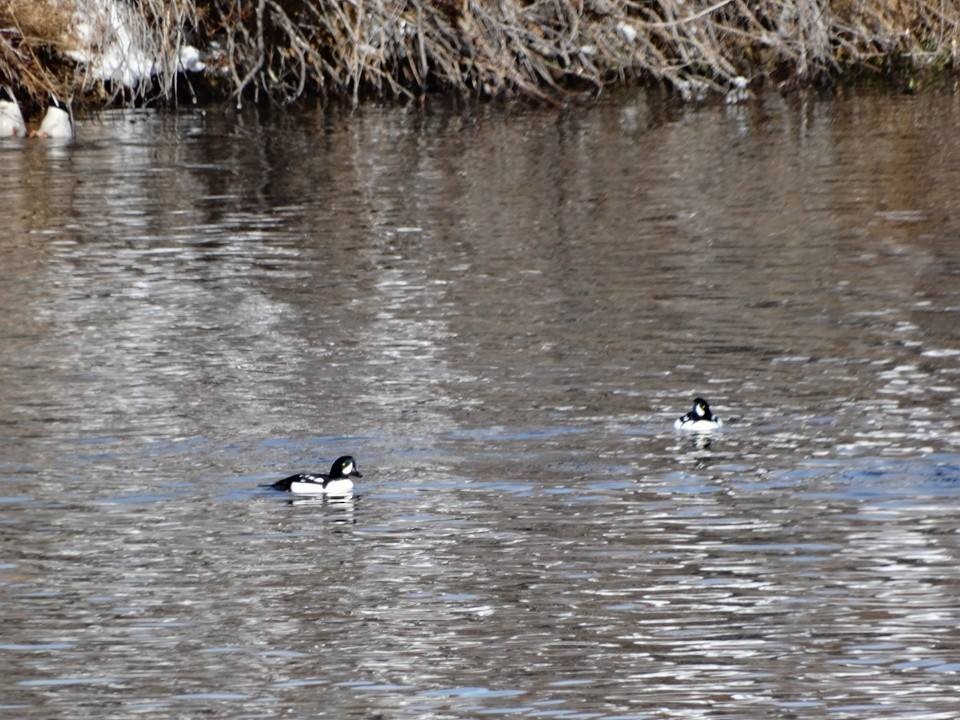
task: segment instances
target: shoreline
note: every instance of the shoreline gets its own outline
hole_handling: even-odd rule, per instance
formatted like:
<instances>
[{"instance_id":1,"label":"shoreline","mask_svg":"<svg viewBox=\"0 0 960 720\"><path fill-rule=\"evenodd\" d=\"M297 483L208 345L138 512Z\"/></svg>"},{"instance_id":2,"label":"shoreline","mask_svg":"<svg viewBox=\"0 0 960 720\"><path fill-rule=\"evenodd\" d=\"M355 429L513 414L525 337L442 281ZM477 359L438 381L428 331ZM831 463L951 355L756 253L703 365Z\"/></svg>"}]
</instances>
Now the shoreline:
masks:
<instances>
[{"instance_id":1,"label":"shoreline","mask_svg":"<svg viewBox=\"0 0 960 720\"><path fill-rule=\"evenodd\" d=\"M492 3L473 1L422 4L417 0L343 0L335 3L214 0L12 0L0 13L0 81L11 85L25 107L41 106L50 92L72 99L74 107L98 108L221 102L290 104L305 99L356 104L367 99L415 100L435 93L480 99L521 99L558 105L587 100L612 87L635 85L659 87L689 103L720 97L731 103L744 101L758 88L783 90L871 81L914 90L955 77L960 36L960 9L929 0L831 2L822 8L815 0L690 2L667 0L644 4L615 0Z\"/></svg>"}]
</instances>

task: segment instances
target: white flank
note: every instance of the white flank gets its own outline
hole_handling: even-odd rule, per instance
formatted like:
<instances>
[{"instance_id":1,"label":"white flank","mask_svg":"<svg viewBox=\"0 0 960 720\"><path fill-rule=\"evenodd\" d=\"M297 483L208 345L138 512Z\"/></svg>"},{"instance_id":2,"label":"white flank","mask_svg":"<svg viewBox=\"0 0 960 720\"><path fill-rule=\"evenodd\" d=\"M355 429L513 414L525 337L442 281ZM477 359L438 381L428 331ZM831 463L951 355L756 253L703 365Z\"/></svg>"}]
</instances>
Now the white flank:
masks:
<instances>
[{"instance_id":1,"label":"white flank","mask_svg":"<svg viewBox=\"0 0 960 720\"><path fill-rule=\"evenodd\" d=\"M22 115L18 104L14 102L4 101L0 101L0 137L16 137L25 135L26 130Z\"/></svg>"},{"instance_id":2,"label":"white flank","mask_svg":"<svg viewBox=\"0 0 960 720\"><path fill-rule=\"evenodd\" d=\"M675 429L700 433L707 433L719 430L722 426L722 421L715 416L713 420L688 420L686 421L682 418L677 419L674 424Z\"/></svg>"},{"instance_id":3,"label":"white flank","mask_svg":"<svg viewBox=\"0 0 960 720\"><path fill-rule=\"evenodd\" d=\"M48 109L44 117L39 130L41 136L53 138L73 138L73 126L69 115L65 110L51 105Z\"/></svg>"},{"instance_id":4,"label":"white flank","mask_svg":"<svg viewBox=\"0 0 960 720\"><path fill-rule=\"evenodd\" d=\"M295 494L312 495L317 495L324 494L325 490L321 483L300 482L295 481L290 484L290 492Z\"/></svg>"},{"instance_id":5,"label":"white flank","mask_svg":"<svg viewBox=\"0 0 960 720\"><path fill-rule=\"evenodd\" d=\"M332 480L327 483L325 490L327 496L342 497L351 495L353 491L353 482L350 480L345 478L343 479Z\"/></svg>"}]
</instances>

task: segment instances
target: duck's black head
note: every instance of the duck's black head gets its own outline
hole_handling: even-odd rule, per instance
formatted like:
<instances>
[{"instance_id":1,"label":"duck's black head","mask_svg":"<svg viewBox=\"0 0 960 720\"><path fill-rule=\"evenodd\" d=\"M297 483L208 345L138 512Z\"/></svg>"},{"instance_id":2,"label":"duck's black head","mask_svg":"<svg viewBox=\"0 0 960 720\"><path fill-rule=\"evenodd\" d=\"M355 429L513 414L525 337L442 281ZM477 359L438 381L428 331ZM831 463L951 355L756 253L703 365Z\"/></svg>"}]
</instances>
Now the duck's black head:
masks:
<instances>
[{"instance_id":1,"label":"duck's black head","mask_svg":"<svg viewBox=\"0 0 960 720\"><path fill-rule=\"evenodd\" d=\"M50 100L49 107L53 107L61 110L67 113L66 107L62 101L53 93L50 93Z\"/></svg>"},{"instance_id":2,"label":"duck's black head","mask_svg":"<svg viewBox=\"0 0 960 720\"><path fill-rule=\"evenodd\" d=\"M357 465L352 456L340 456L333 464L331 468L330 475L330 479L337 479L351 477L363 477L358 469Z\"/></svg>"},{"instance_id":3,"label":"duck's black head","mask_svg":"<svg viewBox=\"0 0 960 720\"><path fill-rule=\"evenodd\" d=\"M712 420L713 416L708 403L705 399L698 397L694 399L691 414L692 417L698 420Z\"/></svg>"}]
</instances>

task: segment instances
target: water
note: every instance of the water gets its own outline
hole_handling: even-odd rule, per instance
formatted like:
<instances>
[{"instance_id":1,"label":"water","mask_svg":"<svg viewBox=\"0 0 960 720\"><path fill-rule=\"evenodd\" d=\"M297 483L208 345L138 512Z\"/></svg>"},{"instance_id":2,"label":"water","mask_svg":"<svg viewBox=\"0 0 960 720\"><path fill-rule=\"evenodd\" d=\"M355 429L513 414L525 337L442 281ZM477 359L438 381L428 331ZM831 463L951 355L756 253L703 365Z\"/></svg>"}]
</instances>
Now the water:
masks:
<instances>
[{"instance_id":1,"label":"water","mask_svg":"<svg viewBox=\"0 0 960 720\"><path fill-rule=\"evenodd\" d=\"M0 595L0 714L7 717L438 718L953 718L959 714L960 422L960 296L958 96L853 96L834 99L765 97L747 107L670 111L632 95L569 111L493 107L294 112L274 118L205 113L104 115L84 123L72 148L10 142L0 145ZM343 451L355 454L364 474L354 501L290 503L259 486L298 470L322 470ZM727 429L709 442L677 436L671 426L697 393L708 397Z\"/></svg>"}]
</instances>

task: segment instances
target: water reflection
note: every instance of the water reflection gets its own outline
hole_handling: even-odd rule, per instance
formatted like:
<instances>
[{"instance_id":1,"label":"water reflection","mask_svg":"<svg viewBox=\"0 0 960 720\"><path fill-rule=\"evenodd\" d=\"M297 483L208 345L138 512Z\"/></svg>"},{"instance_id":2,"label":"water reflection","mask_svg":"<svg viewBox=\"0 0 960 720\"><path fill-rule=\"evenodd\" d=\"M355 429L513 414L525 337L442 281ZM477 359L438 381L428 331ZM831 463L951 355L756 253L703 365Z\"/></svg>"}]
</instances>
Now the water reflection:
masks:
<instances>
[{"instance_id":1,"label":"water reflection","mask_svg":"<svg viewBox=\"0 0 960 720\"><path fill-rule=\"evenodd\" d=\"M218 716L457 717L494 713L541 717L783 717L813 713L865 718L955 716L957 527L952 509L960 491L956 394L960 333L952 191L956 181L955 98L919 96L780 99L674 115L638 97L565 112L513 108L305 110L273 119L219 113L109 115L83 124L79 142L53 153L39 145L0 145L0 268L0 494L3 708L25 718L69 715L81 707L103 718L207 712ZM343 451L356 454L365 471L351 500L291 499L258 487L303 468L322 468ZM708 438L674 434L671 422L702 392L725 420L724 431Z\"/></svg>"}]
</instances>

